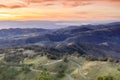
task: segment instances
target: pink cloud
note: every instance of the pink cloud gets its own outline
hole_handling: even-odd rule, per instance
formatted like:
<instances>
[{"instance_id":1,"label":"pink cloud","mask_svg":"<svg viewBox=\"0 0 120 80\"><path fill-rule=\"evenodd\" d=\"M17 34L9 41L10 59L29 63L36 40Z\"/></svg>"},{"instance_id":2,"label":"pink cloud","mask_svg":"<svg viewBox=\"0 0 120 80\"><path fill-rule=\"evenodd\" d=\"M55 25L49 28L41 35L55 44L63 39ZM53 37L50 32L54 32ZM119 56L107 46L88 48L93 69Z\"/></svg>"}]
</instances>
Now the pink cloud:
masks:
<instances>
[{"instance_id":1,"label":"pink cloud","mask_svg":"<svg viewBox=\"0 0 120 80\"><path fill-rule=\"evenodd\" d=\"M25 0L25 2L27 2L29 4L33 3L31 4L35 3L39 4L37 3L42 4L45 6L59 5L62 5L64 7L75 7L83 5L89 5L90 1L91 0Z\"/></svg>"}]
</instances>

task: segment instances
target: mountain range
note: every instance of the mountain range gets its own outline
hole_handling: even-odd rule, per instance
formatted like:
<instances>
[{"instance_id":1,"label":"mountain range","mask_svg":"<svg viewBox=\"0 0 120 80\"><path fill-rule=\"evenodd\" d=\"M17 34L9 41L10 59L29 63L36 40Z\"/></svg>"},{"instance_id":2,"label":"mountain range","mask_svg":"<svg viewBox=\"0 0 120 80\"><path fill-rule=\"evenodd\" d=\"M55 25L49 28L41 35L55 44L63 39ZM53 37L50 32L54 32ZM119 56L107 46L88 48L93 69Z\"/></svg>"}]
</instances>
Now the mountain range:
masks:
<instances>
[{"instance_id":1,"label":"mountain range","mask_svg":"<svg viewBox=\"0 0 120 80\"><path fill-rule=\"evenodd\" d=\"M7 48L21 46L28 46L35 45L40 47L49 48L52 53L52 51L53 49L61 54L62 53L68 53L72 54L72 53L76 52L82 55L90 55L102 57L107 57L120 58L120 37L120 22L116 22L112 23L104 24L90 25L92 24L77 26L70 26L65 28L57 29L50 29L32 28L26 28L22 29L20 28L2 29L0 31L0 48Z\"/></svg>"}]
</instances>

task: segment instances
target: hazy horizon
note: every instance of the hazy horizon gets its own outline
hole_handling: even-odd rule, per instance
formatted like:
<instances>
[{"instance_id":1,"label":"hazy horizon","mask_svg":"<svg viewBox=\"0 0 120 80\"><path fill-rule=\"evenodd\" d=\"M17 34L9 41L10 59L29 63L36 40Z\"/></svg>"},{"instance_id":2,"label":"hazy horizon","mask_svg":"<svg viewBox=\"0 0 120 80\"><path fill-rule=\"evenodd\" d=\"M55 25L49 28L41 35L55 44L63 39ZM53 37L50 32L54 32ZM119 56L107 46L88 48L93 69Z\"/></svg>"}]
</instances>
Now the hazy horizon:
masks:
<instances>
[{"instance_id":1,"label":"hazy horizon","mask_svg":"<svg viewBox=\"0 0 120 80\"><path fill-rule=\"evenodd\" d=\"M55 29L67 27L72 26L80 26L81 25L94 24L92 25L97 24L101 24L115 22L120 22L120 21L116 20L112 20L102 21L52 21L38 20L34 20L28 21L30 20L26 21L3 21L5 20L2 21L1 19L0 24L0 29L4 29L15 28L36 28L51 29Z\"/></svg>"},{"instance_id":2,"label":"hazy horizon","mask_svg":"<svg viewBox=\"0 0 120 80\"><path fill-rule=\"evenodd\" d=\"M87 24L97 24L115 22L119 22L120 20L120 8L119 10L120 4L119 6L120 2L119 0L0 0L0 29L15 28L39 28L52 29L63 28L69 26L73 26Z\"/></svg>"}]
</instances>

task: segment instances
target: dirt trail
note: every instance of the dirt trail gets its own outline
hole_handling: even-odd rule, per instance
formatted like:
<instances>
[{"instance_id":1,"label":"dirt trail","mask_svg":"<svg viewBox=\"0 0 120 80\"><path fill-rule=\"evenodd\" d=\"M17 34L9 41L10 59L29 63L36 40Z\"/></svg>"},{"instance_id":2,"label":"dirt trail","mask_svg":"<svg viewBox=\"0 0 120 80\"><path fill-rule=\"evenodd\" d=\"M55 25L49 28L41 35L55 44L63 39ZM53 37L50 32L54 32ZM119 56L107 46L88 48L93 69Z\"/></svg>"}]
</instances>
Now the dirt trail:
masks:
<instances>
[{"instance_id":1,"label":"dirt trail","mask_svg":"<svg viewBox=\"0 0 120 80\"><path fill-rule=\"evenodd\" d=\"M44 64L42 65L49 65L57 63L62 61L64 60L58 60L56 61Z\"/></svg>"},{"instance_id":2,"label":"dirt trail","mask_svg":"<svg viewBox=\"0 0 120 80\"><path fill-rule=\"evenodd\" d=\"M75 80L70 76L72 75L66 74L65 74L68 79L69 80Z\"/></svg>"},{"instance_id":3,"label":"dirt trail","mask_svg":"<svg viewBox=\"0 0 120 80\"><path fill-rule=\"evenodd\" d=\"M75 61L71 59L69 60L73 62L78 66L78 71L79 75L85 79L87 79L86 75L85 77L81 70L81 65L79 64Z\"/></svg>"}]
</instances>

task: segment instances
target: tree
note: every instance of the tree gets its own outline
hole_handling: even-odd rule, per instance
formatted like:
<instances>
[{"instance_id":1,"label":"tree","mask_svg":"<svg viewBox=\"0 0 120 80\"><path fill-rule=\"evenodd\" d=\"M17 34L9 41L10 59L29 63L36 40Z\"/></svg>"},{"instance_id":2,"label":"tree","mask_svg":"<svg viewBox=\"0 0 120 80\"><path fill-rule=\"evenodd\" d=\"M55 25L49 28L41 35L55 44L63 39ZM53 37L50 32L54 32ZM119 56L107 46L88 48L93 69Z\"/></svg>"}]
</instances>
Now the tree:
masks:
<instances>
[{"instance_id":1,"label":"tree","mask_svg":"<svg viewBox=\"0 0 120 80\"><path fill-rule=\"evenodd\" d=\"M0 80L17 80L15 79L16 77L19 73L19 71L17 69L8 67L9 66L3 66L5 67L0 67Z\"/></svg>"},{"instance_id":2,"label":"tree","mask_svg":"<svg viewBox=\"0 0 120 80\"><path fill-rule=\"evenodd\" d=\"M52 76L50 76L49 72L48 72L45 70L43 70L38 78L35 79L38 80L54 80Z\"/></svg>"},{"instance_id":3,"label":"tree","mask_svg":"<svg viewBox=\"0 0 120 80\"><path fill-rule=\"evenodd\" d=\"M97 79L95 80L115 80L113 76L109 75L105 75L107 76L101 76L97 77Z\"/></svg>"},{"instance_id":4,"label":"tree","mask_svg":"<svg viewBox=\"0 0 120 80\"><path fill-rule=\"evenodd\" d=\"M22 71L25 73L29 73L31 71L28 65L24 65L22 68Z\"/></svg>"},{"instance_id":5,"label":"tree","mask_svg":"<svg viewBox=\"0 0 120 80\"><path fill-rule=\"evenodd\" d=\"M96 79L98 80L103 80L103 76L102 78L101 76Z\"/></svg>"}]
</instances>

